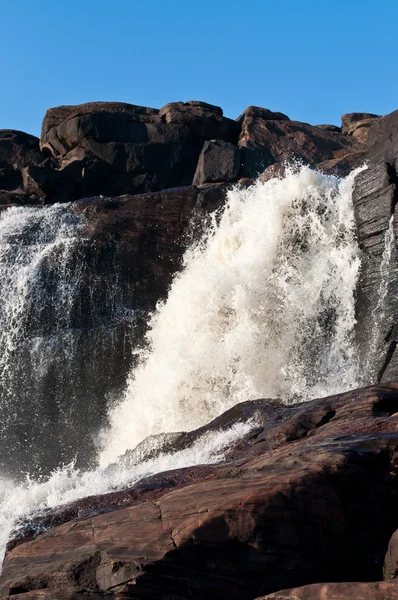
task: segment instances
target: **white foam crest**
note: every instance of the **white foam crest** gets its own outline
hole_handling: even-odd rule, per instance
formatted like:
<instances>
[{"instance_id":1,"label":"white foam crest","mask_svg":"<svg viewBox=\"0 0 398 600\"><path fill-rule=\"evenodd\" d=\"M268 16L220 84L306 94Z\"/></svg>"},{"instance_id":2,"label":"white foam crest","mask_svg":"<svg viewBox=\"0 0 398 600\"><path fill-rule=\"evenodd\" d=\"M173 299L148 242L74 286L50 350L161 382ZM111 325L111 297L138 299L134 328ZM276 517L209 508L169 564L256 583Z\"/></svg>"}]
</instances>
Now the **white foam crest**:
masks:
<instances>
[{"instance_id":1,"label":"white foam crest","mask_svg":"<svg viewBox=\"0 0 398 600\"><path fill-rule=\"evenodd\" d=\"M290 169L284 178L257 183L248 189L234 189L229 193L227 206L218 224L214 224L203 241L186 253L184 269L174 282L164 303L151 318L146 350L141 353L139 366L132 373L124 399L110 414L110 429L104 433L101 465L105 466L150 434L196 428L240 401L258 397L281 397L288 401L300 400L335 393L356 386L357 380L353 335L355 320L354 294L360 262L357 248L351 197L354 178L358 170L342 181L302 166L299 170Z\"/></svg>"},{"instance_id":2,"label":"white foam crest","mask_svg":"<svg viewBox=\"0 0 398 600\"><path fill-rule=\"evenodd\" d=\"M71 464L58 469L46 481L39 483L28 478L21 484L16 484L11 480L0 477L0 566L4 553L6 544L19 519L23 517L27 518L45 509L59 506L87 496L96 495L127 488L145 477L161 472L201 464L212 464L223 460L225 452L236 441L248 434L255 426L255 420L244 422L238 422L228 429L205 433L194 442L191 447L169 454L161 453L153 459L142 462L132 467L121 461L110 468L81 472Z\"/></svg>"}]
</instances>

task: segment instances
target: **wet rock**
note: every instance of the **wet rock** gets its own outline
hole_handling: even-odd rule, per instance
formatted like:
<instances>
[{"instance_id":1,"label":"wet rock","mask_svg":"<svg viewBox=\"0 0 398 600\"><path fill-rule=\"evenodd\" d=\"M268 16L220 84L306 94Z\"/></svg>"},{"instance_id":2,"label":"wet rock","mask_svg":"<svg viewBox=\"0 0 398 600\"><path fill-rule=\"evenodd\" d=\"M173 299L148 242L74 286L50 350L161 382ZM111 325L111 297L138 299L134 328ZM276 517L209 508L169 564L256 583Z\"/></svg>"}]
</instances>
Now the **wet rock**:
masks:
<instances>
[{"instance_id":1,"label":"wet rock","mask_svg":"<svg viewBox=\"0 0 398 600\"><path fill-rule=\"evenodd\" d=\"M365 164L367 157L366 151L358 151L345 154L343 156L324 161L317 165L317 169L325 173L339 177L346 177L352 170L362 166Z\"/></svg>"},{"instance_id":2,"label":"wet rock","mask_svg":"<svg viewBox=\"0 0 398 600\"><path fill-rule=\"evenodd\" d=\"M353 197L358 239L361 250L361 274L358 291L357 308L358 323L356 330L362 372L367 374L369 381L384 381L393 380L398 377L398 365L395 350L398 338L396 328L398 321L398 299L395 291L398 284L398 259L396 242L397 224L395 213L398 196L397 186L398 182L398 111L381 118L375 119L369 131L369 142L370 146L365 155L369 167L356 177Z\"/></svg>"},{"instance_id":3,"label":"wet rock","mask_svg":"<svg viewBox=\"0 0 398 600\"><path fill-rule=\"evenodd\" d=\"M353 582L348 583L333 583L315 584L287 590L280 591L257 599L258 600L352 600L398 600L398 585L393 583L383 582L373 582L369 583Z\"/></svg>"},{"instance_id":4,"label":"wet rock","mask_svg":"<svg viewBox=\"0 0 398 600\"><path fill-rule=\"evenodd\" d=\"M238 148L231 143L220 140L211 140L205 142L199 158L197 167L193 181L193 185L200 185L206 183L212 182L231 181L235 180L238 175L240 167L240 152Z\"/></svg>"},{"instance_id":5,"label":"wet rock","mask_svg":"<svg viewBox=\"0 0 398 600\"><path fill-rule=\"evenodd\" d=\"M157 497L147 496L150 479L137 485L134 505L106 508L106 495L102 501L102 512L95 514L95 498L91 515L67 520L33 540L15 546L6 557L0 583L0 590L4 596L37 590L77 587L103 593L122 592L133 598L231 598L250 599L279 590L306 585L315 581L357 581L381 579L382 564L389 540L396 526L398 429L396 415L398 411L398 383L359 390L290 407L274 401L256 401L253 408L258 420L252 433L234 447L223 462L206 469L200 466L184 470L185 474L201 474L182 486L167 487L178 475L178 471L156 475L151 483L159 482L161 491ZM243 403L219 418L218 427L246 417L251 403ZM378 593L393 588L387 584L367 584ZM361 589L346 583L346 590Z\"/></svg>"}]
</instances>

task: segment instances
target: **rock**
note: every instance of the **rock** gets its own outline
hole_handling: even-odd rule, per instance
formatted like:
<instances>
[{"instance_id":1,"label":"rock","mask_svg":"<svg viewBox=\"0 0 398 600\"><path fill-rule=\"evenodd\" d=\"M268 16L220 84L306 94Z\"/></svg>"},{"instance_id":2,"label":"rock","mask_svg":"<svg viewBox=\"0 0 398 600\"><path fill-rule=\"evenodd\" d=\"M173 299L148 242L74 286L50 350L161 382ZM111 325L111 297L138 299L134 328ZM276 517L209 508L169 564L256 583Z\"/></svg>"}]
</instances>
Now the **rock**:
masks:
<instances>
[{"instance_id":1,"label":"rock","mask_svg":"<svg viewBox=\"0 0 398 600\"><path fill-rule=\"evenodd\" d=\"M61 106L48 109L43 120L41 133L40 144L41 149L46 148L56 155L64 153L69 149L67 140L59 139L57 128L63 126L62 132L77 135L87 135L91 131L112 139L116 136L122 137L132 135L135 127L133 123L153 122L157 117L159 111L156 109L117 102L92 102L74 106ZM109 115L113 115L114 119L112 124L113 132L109 128L110 122ZM127 131L123 131L123 127L127 127Z\"/></svg>"},{"instance_id":2,"label":"rock","mask_svg":"<svg viewBox=\"0 0 398 600\"><path fill-rule=\"evenodd\" d=\"M243 163L242 173L244 177L256 177L265 169L272 164L298 161L315 166L323 161L335 158L337 153L342 151L346 154L355 150L355 143L340 133L323 129L306 124L287 120L272 120L251 116L250 112L244 115L241 132L238 145L241 151Z\"/></svg>"},{"instance_id":3,"label":"rock","mask_svg":"<svg viewBox=\"0 0 398 600\"><path fill-rule=\"evenodd\" d=\"M351 131L356 128L355 127L357 123L379 118L380 116L375 114L369 113L350 113L342 115L342 125L341 129L343 134L350 135Z\"/></svg>"},{"instance_id":4,"label":"rock","mask_svg":"<svg viewBox=\"0 0 398 600\"><path fill-rule=\"evenodd\" d=\"M317 169L327 174L334 175L338 177L345 177L354 169L360 167L365 164L367 156L366 151L358 151L356 152L352 152L339 157L321 162L317 165Z\"/></svg>"},{"instance_id":5,"label":"rock","mask_svg":"<svg viewBox=\"0 0 398 600\"><path fill-rule=\"evenodd\" d=\"M235 180L238 175L240 167L240 152L238 148L231 143L220 140L211 140L205 142L199 158L197 167L193 181L193 185L199 185L210 182L230 181Z\"/></svg>"},{"instance_id":6,"label":"rock","mask_svg":"<svg viewBox=\"0 0 398 600\"><path fill-rule=\"evenodd\" d=\"M341 133L342 132L341 127L335 126L337 125L327 124L320 124L315 126L320 129L337 133Z\"/></svg>"},{"instance_id":7,"label":"rock","mask_svg":"<svg viewBox=\"0 0 398 600\"><path fill-rule=\"evenodd\" d=\"M28 195L42 199L44 203L65 202L73 200L77 195L76 186L71 178L61 171L42 166L30 165L22 169L22 180L24 190ZM27 204L26 200L24 203Z\"/></svg>"},{"instance_id":8,"label":"rock","mask_svg":"<svg viewBox=\"0 0 398 600\"><path fill-rule=\"evenodd\" d=\"M259 600L359 600L398 600L398 584L383 582L374 582L368 583L362 582L351 582L347 583L334 583L314 584L288 590L281 591L256 599Z\"/></svg>"},{"instance_id":9,"label":"rock","mask_svg":"<svg viewBox=\"0 0 398 600\"><path fill-rule=\"evenodd\" d=\"M166 105L160 110L120 103L91 103L73 107L67 106L50 109L44 118L41 137L41 148L49 150L57 160L61 171L72 176L79 198L96 194L113 195L144 193L192 183L200 152L206 140L214 138L235 143L238 137L240 128L236 122L223 117L221 109L202 102L191 101L186 103L179 102Z\"/></svg>"},{"instance_id":10,"label":"rock","mask_svg":"<svg viewBox=\"0 0 398 600\"><path fill-rule=\"evenodd\" d=\"M383 579L388 580L397 579L398 573L398 529L392 536L389 543L387 552L385 558L383 570Z\"/></svg>"},{"instance_id":11,"label":"rock","mask_svg":"<svg viewBox=\"0 0 398 600\"><path fill-rule=\"evenodd\" d=\"M348 136L355 138L357 142L363 145L367 145L369 140L368 139L370 127L374 125L375 119L381 118L377 115L366 113L352 113L350 114L346 114L342 116L342 132Z\"/></svg>"},{"instance_id":12,"label":"rock","mask_svg":"<svg viewBox=\"0 0 398 600\"><path fill-rule=\"evenodd\" d=\"M396 243L397 222L394 217L398 193L397 189L398 179L398 111L376 120L369 131L369 148L365 156L369 167L357 176L353 196L358 240L362 253L362 265L357 300L357 340L360 356L361 371L368 377L367 381L386 381L398 378L398 365L395 350L398 340L396 328L398 321L398 298L395 292L398 282L398 259Z\"/></svg>"},{"instance_id":13,"label":"rock","mask_svg":"<svg viewBox=\"0 0 398 600\"><path fill-rule=\"evenodd\" d=\"M76 519L67 514L63 523L30 541L23 541L7 553L0 581L0 591L5 597L45 589L80 588L110 594L123 590L127 597L140 598L238 598L245 600L318 581L353 581L381 579L382 562L391 533L395 529L397 496L398 383L364 389L288 407L280 402L260 400L237 405L210 427L223 427L252 415L258 419L254 430L230 448L225 461L205 469L201 466L183 470L185 474L181 479L178 471L160 474L136 485L133 505L116 506L110 497L107 513L107 497L92 499L92 514ZM378 592L397 589L391 584L366 584ZM345 589L362 591L361 584L345 584ZM95 514L95 502L103 508ZM188 443L175 438L172 444ZM172 481L185 481L182 487Z\"/></svg>"},{"instance_id":14,"label":"rock","mask_svg":"<svg viewBox=\"0 0 398 600\"><path fill-rule=\"evenodd\" d=\"M19 196L21 203L25 200L29 203L29 197L33 195L38 196L31 186L25 187L24 171L27 169L42 169L49 173L56 165L53 161L40 151L38 138L22 132L13 130L0 130L0 192L11 192Z\"/></svg>"},{"instance_id":15,"label":"rock","mask_svg":"<svg viewBox=\"0 0 398 600\"><path fill-rule=\"evenodd\" d=\"M236 120L241 124L243 123L245 119L252 118L259 118L264 120L279 121L290 121L289 117L283 113L277 112L272 111L268 109L255 106L248 106L245 110Z\"/></svg>"}]
</instances>

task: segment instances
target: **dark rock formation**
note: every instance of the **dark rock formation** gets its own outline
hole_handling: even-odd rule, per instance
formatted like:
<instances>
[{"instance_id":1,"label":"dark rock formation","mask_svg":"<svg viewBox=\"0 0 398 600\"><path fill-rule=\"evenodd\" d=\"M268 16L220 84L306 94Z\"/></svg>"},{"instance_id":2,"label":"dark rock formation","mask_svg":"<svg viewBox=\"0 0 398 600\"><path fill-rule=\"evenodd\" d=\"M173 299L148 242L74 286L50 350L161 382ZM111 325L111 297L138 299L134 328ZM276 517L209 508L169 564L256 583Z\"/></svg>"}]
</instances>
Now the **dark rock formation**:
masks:
<instances>
[{"instance_id":1,"label":"dark rock formation","mask_svg":"<svg viewBox=\"0 0 398 600\"><path fill-rule=\"evenodd\" d=\"M231 143L220 140L211 140L205 142L198 161L197 167L193 181L193 185L200 185L205 183L209 183L227 181L232 181L236 179L239 173L240 167L240 153L238 148Z\"/></svg>"},{"instance_id":2,"label":"dark rock formation","mask_svg":"<svg viewBox=\"0 0 398 600\"><path fill-rule=\"evenodd\" d=\"M356 113L343 116L343 129L330 125L313 126L291 121L286 115L250 105L236 121L224 117L220 107L197 101L170 103L159 109L116 102L95 102L74 106L62 106L49 109L44 117L40 142L34 137L24 133L5 130L0 133L0 200L2 205L64 202L98 194L114 196L143 193L192 184L196 171L195 184L256 177L272 164L295 160L314 165L320 165L325 171L344 175L361 160L361 152L366 148L369 125L375 121L375 115ZM238 151L227 144L238 145L238 140L243 159L241 169ZM217 140L216 145L209 146L209 140ZM203 154L206 143L206 160Z\"/></svg>"},{"instance_id":3,"label":"dark rock formation","mask_svg":"<svg viewBox=\"0 0 398 600\"><path fill-rule=\"evenodd\" d=\"M398 198L397 184L398 154L398 112L375 120L369 131L369 140L370 148L365 156L369 167L357 176L353 197L359 244L362 251L362 266L361 279L358 292L357 313L358 322L357 335L363 369L373 380L389 381L398 378L398 357L395 352L398 339L396 329L398 322L398 298L396 291L398 284L398 258L396 242L397 226L395 211Z\"/></svg>"},{"instance_id":4,"label":"dark rock formation","mask_svg":"<svg viewBox=\"0 0 398 600\"><path fill-rule=\"evenodd\" d=\"M202 102L174 103L167 105L160 110L121 103L106 103L96 102L73 107L60 107L49 110L44 118L41 139L41 147L50 150L60 165L60 170L67 173L75 182L79 189L79 196L96 194L113 195L154 191L181 185L191 185L200 151L205 140L213 138L235 142L240 131L237 123L222 116L222 109Z\"/></svg>"},{"instance_id":5,"label":"dark rock formation","mask_svg":"<svg viewBox=\"0 0 398 600\"><path fill-rule=\"evenodd\" d=\"M240 118L241 126L241 132L238 144L242 154L243 165L242 174L246 177L258 177L270 164L288 162L294 160L313 165L313 166L324 161L348 154L357 148L355 144L343 134L336 131L288 120L284 115L282 120L279 114L249 107Z\"/></svg>"},{"instance_id":6,"label":"dark rock formation","mask_svg":"<svg viewBox=\"0 0 398 600\"><path fill-rule=\"evenodd\" d=\"M66 599L70 593L103 593L102 598L228 598L251 599L264 594L317 581L376 581L381 579L383 561L392 532L397 528L397 433L398 383L365 389L289 407L274 401L259 401L238 405L210 426L224 427L254 414L258 423L252 433L229 449L225 462L206 468L199 466L154 476L130 490L91 499L82 500L80 518L76 519L79 502L68 514L68 507L60 511L52 524L47 514L47 526L58 525L30 541L22 536L6 557L0 583L0 590L5 598L32 592L31 598L40 598L44 591L64 589ZM388 584L372 584L369 588L380 592L396 588ZM345 589L363 591L361 585L345 584ZM324 588L332 599L333 586Z\"/></svg>"}]
</instances>

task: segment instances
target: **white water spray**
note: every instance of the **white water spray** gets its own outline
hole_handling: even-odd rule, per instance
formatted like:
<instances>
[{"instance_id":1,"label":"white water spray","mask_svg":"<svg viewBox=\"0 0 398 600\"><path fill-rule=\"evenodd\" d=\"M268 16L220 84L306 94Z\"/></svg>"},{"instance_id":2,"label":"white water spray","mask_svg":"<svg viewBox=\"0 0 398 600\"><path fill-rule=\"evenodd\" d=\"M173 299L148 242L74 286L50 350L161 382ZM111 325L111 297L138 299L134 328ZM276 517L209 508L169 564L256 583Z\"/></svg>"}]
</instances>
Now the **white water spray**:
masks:
<instances>
[{"instance_id":1,"label":"white water spray","mask_svg":"<svg viewBox=\"0 0 398 600\"><path fill-rule=\"evenodd\" d=\"M287 401L310 398L334 393L356 386L357 372L353 344L354 294L359 268L351 195L355 172L342 181L304 167L297 171L289 170L284 178L256 184L248 189L235 189L229 193L227 206L220 220L200 243L186 253L184 269L173 283L166 301L151 318L146 350L141 353L139 367L132 373L124 399L111 413L111 428L105 435L101 464L106 465L151 433L194 429L238 402L256 397L280 397Z\"/></svg>"}]
</instances>

